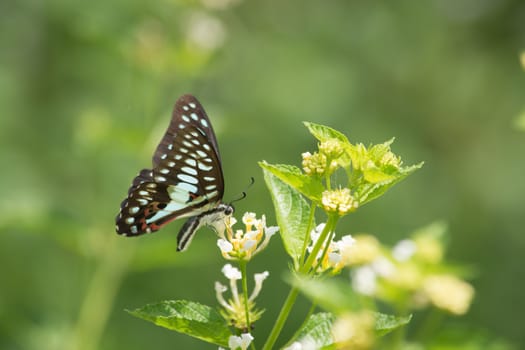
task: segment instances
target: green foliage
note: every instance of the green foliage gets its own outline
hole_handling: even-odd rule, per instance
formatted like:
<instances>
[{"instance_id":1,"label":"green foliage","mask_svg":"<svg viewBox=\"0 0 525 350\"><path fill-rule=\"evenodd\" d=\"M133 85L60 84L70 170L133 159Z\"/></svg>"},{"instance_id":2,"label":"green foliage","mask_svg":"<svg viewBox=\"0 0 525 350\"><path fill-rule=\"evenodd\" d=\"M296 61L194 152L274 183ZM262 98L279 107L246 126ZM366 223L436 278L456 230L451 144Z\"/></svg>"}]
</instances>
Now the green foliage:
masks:
<instances>
[{"instance_id":1,"label":"green foliage","mask_svg":"<svg viewBox=\"0 0 525 350\"><path fill-rule=\"evenodd\" d=\"M322 348L320 347L328 346L333 344L333 339L331 331L333 323L335 320L335 316L330 313L323 312L317 313L311 315L305 323L299 330L296 336L296 339L310 339L314 341L317 347Z\"/></svg>"},{"instance_id":2,"label":"green foliage","mask_svg":"<svg viewBox=\"0 0 525 350\"><path fill-rule=\"evenodd\" d=\"M222 346L227 346L229 337L231 334L222 317L218 312L211 307L190 301L180 300L176 301L166 301L147 305L132 311L127 311L131 314L160 326L215 344Z\"/></svg>"},{"instance_id":3,"label":"green foliage","mask_svg":"<svg viewBox=\"0 0 525 350\"><path fill-rule=\"evenodd\" d=\"M375 314L376 318L375 329L378 336L382 336L387 334L399 328L407 325L411 320L413 315L403 316L397 316L389 315L378 313Z\"/></svg>"},{"instance_id":4,"label":"green foliage","mask_svg":"<svg viewBox=\"0 0 525 350\"><path fill-rule=\"evenodd\" d=\"M277 164L273 165L265 162L260 162L259 164L265 171L265 175L269 172L294 189L302 194L307 198L313 201L320 201L322 196L323 188L322 183L317 179L303 174L299 168L289 165ZM266 186L270 188L270 184Z\"/></svg>"},{"instance_id":5,"label":"green foliage","mask_svg":"<svg viewBox=\"0 0 525 350\"><path fill-rule=\"evenodd\" d=\"M259 163L263 169L264 178L271 195L276 214L276 219L281 231L280 235L287 253L293 260L296 267L299 263L299 259L302 255L305 238L305 232L308 232L308 218L311 209L306 201L298 192L274 175L272 171L276 169L264 163Z\"/></svg>"},{"instance_id":6,"label":"green foliage","mask_svg":"<svg viewBox=\"0 0 525 350\"><path fill-rule=\"evenodd\" d=\"M346 283L337 279L315 279L297 276L293 278L292 277L290 283L301 291L301 292L315 303L336 315L351 310L359 310L362 306L360 296L354 292L349 283Z\"/></svg>"},{"instance_id":7,"label":"green foliage","mask_svg":"<svg viewBox=\"0 0 525 350\"><path fill-rule=\"evenodd\" d=\"M194 92L204 103L217 132L225 174L226 201L238 195L249 176L256 175L256 162L263 158L273 162L293 160L310 142L296 125L306 118L334 126L355 140L381 142L397 135L396 149L408 162L426 159L426 168L381 202L338 224L337 233L363 232L371 222L380 242L395 242L408 235L407 228L418 227L436 218L453 219L450 232L450 257L427 268L476 279L476 301L472 314L453 323L447 317L440 325L457 331L445 339L435 339L435 328L420 338L432 341L418 349L466 348L471 349L507 348L489 341L495 336L516 342L515 348L525 348L520 309L515 307L525 287L521 257L525 241L523 232L524 145L523 129L524 58L519 66L517 48L522 48L525 29L522 24L522 0L489 0L472 7L470 2L440 1L436 7L406 0L393 6L387 2L327 2L173 1L156 2L95 0L89 2L67 1L12 1L0 6L0 163L3 167L0 184L0 349L43 350L145 349L155 340L156 347L200 348L194 339L170 332L160 332L133 319L121 309L140 300L163 300L167 298L209 298L220 258L209 230L199 233L189 253L175 254L176 234L182 222L175 221L158 233L131 240L115 236L112 221L134 174L151 164L151 154L166 127L174 100L183 93ZM270 198L258 180L245 200L236 204L236 209L267 213L271 223ZM258 266L272 266L273 279L280 275L275 239L266 253L258 255ZM264 291L268 300L281 300L289 285L276 283ZM363 206L376 188L371 185L353 193ZM275 321L265 317L256 326L256 336L265 335ZM486 330L483 341L457 341L469 338L481 323ZM416 316L410 326L414 334L427 321ZM450 259L469 266L470 272L449 264ZM285 326L280 338L287 339L294 330ZM322 212L316 207L316 222L323 222ZM371 170L367 181L376 181Z\"/></svg>"}]
</instances>

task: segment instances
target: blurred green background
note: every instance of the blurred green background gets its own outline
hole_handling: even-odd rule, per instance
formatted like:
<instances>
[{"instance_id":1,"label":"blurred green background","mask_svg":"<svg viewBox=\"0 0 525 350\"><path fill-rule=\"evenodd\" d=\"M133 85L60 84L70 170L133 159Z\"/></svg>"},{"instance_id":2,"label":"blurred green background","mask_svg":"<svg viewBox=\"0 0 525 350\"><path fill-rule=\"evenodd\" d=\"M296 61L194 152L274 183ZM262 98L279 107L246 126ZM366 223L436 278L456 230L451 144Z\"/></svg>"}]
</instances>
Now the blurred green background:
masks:
<instances>
[{"instance_id":1,"label":"blurred green background","mask_svg":"<svg viewBox=\"0 0 525 350\"><path fill-rule=\"evenodd\" d=\"M152 153L167 124L176 98L185 92L195 93L207 110L219 139L226 181L226 202L239 194L254 175L256 181L246 199L236 204L238 212L265 213L273 224L273 209L256 161L299 164L301 152L315 149L315 142L302 125L303 120L329 125L347 134L352 142L375 143L397 137L393 149L408 165L424 160L426 166L381 198L346 218L338 230L341 234L364 232L376 234L383 243L391 244L436 219L449 222L449 259L472 267L477 294L469 315L449 321L464 331L525 346L523 321L524 297L525 132L516 126L517 117L525 111L525 75L518 56L525 47L525 2L518 0L349 1L208 0L194 1L129 1L7 0L0 3L0 310L0 349L149 349L176 349L217 348L131 317L124 311L158 300L184 298L215 306L213 285L223 264L212 233L202 229L187 253L175 253L178 221L156 234L129 240L114 234L114 218L136 171L150 165ZM265 338L288 289L280 279L288 264L279 239L273 239L269 248L249 265L250 272L271 271L258 303L268 309L254 332ZM281 342L288 338L307 310L306 301L297 305Z\"/></svg>"}]
</instances>

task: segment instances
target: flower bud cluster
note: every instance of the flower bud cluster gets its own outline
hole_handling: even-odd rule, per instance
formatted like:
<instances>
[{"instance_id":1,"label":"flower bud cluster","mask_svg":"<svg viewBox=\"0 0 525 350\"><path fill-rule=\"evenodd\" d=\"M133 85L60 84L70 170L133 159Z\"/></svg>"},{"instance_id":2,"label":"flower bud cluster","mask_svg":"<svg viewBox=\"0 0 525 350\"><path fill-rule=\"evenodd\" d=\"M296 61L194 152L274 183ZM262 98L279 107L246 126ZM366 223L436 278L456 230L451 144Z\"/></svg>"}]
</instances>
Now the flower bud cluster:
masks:
<instances>
[{"instance_id":1,"label":"flower bud cluster","mask_svg":"<svg viewBox=\"0 0 525 350\"><path fill-rule=\"evenodd\" d=\"M329 213L337 213L340 217L354 211L358 208L359 204L357 200L352 196L348 188L342 188L344 189L330 190L324 191L322 194L322 198L321 202L324 210Z\"/></svg>"}]
</instances>

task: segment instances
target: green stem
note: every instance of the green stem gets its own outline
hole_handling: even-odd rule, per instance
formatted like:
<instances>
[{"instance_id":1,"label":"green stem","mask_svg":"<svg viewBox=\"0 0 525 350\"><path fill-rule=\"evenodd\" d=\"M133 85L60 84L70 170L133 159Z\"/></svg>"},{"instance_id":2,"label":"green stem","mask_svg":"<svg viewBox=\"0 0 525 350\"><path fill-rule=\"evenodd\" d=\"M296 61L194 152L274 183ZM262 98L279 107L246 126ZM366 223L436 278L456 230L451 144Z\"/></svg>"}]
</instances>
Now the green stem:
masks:
<instances>
[{"instance_id":1,"label":"green stem","mask_svg":"<svg viewBox=\"0 0 525 350\"><path fill-rule=\"evenodd\" d=\"M309 320L309 319L315 310L317 306L317 304L313 302L303 322L300 327L298 327L296 332L294 334L290 339L286 345L287 346L289 346L298 336L301 331L305 325Z\"/></svg>"},{"instance_id":2,"label":"green stem","mask_svg":"<svg viewBox=\"0 0 525 350\"><path fill-rule=\"evenodd\" d=\"M268 350L272 349L286 321L299 293L298 288L292 287L282 307L275 324L263 347L263 350ZM313 264L318 253L327 237L330 232L334 231L337 221L339 217L336 215L330 215L324 228L305 264L299 269L299 273L304 274L309 272Z\"/></svg>"},{"instance_id":3,"label":"green stem","mask_svg":"<svg viewBox=\"0 0 525 350\"><path fill-rule=\"evenodd\" d=\"M327 170L327 173L325 177L326 187L329 190L331 190L331 180L330 176L331 176Z\"/></svg>"},{"instance_id":4,"label":"green stem","mask_svg":"<svg viewBox=\"0 0 525 350\"><path fill-rule=\"evenodd\" d=\"M251 324L250 325L249 312L249 307L248 302L249 304L248 296L247 277L246 268L247 262L243 260L242 259L239 263L241 271L242 277L242 281L243 295L245 311L246 319L246 327L248 332L250 332Z\"/></svg>"},{"instance_id":5,"label":"green stem","mask_svg":"<svg viewBox=\"0 0 525 350\"><path fill-rule=\"evenodd\" d=\"M273 349L273 347L285 323L299 293L299 290L294 286L290 291L287 297L274 326L264 345L262 349L265 350L269 350Z\"/></svg>"},{"instance_id":6,"label":"green stem","mask_svg":"<svg viewBox=\"0 0 525 350\"><path fill-rule=\"evenodd\" d=\"M323 252L318 260L321 264L322 264L327 254L330 247L329 241L330 243L333 239L335 235L335 231L332 230L326 240L327 243L324 246Z\"/></svg>"},{"instance_id":7,"label":"green stem","mask_svg":"<svg viewBox=\"0 0 525 350\"><path fill-rule=\"evenodd\" d=\"M336 215L330 215L325 226L309 256L305 264L301 268L298 272L305 274L309 272L313 265L321 248L329 233L334 231L339 217Z\"/></svg>"}]
</instances>

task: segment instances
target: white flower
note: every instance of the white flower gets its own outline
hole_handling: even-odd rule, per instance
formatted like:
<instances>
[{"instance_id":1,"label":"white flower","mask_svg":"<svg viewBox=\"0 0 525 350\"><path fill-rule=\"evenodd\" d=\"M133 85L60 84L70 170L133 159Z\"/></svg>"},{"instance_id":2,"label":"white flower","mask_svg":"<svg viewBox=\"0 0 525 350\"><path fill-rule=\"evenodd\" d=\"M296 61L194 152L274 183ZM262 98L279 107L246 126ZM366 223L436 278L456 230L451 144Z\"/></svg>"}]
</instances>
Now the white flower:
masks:
<instances>
[{"instance_id":1,"label":"white flower","mask_svg":"<svg viewBox=\"0 0 525 350\"><path fill-rule=\"evenodd\" d=\"M226 254L232 251L233 249L233 245L225 239L221 238L219 240L218 238L217 244L219 247L221 251L221 253Z\"/></svg>"},{"instance_id":2,"label":"white flower","mask_svg":"<svg viewBox=\"0 0 525 350\"><path fill-rule=\"evenodd\" d=\"M334 266L340 263L342 259L341 253L331 252L328 255L328 260L330 265L333 266Z\"/></svg>"},{"instance_id":3,"label":"white flower","mask_svg":"<svg viewBox=\"0 0 525 350\"><path fill-rule=\"evenodd\" d=\"M223 296L223 294L226 290L227 292L227 287L223 285L219 282L215 282L215 290L217 299L221 305L225 308L229 310L232 310L232 308L225 300Z\"/></svg>"},{"instance_id":4,"label":"white flower","mask_svg":"<svg viewBox=\"0 0 525 350\"><path fill-rule=\"evenodd\" d=\"M271 227L267 227L265 231L265 235L269 238L274 235L274 234L278 232L279 228L278 226L269 226Z\"/></svg>"},{"instance_id":5,"label":"white flower","mask_svg":"<svg viewBox=\"0 0 525 350\"><path fill-rule=\"evenodd\" d=\"M252 248L256 246L257 242L256 240L246 240L242 246L241 248L241 252L250 251Z\"/></svg>"},{"instance_id":6,"label":"white flower","mask_svg":"<svg viewBox=\"0 0 525 350\"><path fill-rule=\"evenodd\" d=\"M393 247L392 251L392 255L397 261L401 262L409 260L414 254L416 251L416 245L414 241L407 239L405 239L400 241Z\"/></svg>"},{"instance_id":7,"label":"white flower","mask_svg":"<svg viewBox=\"0 0 525 350\"><path fill-rule=\"evenodd\" d=\"M222 271L225 276L230 280L238 280L242 278L242 276L240 270L234 267L230 264L225 264L222 270Z\"/></svg>"},{"instance_id":8,"label":"white flower","mask_svg":"<svg viewBox=\"0 0 525 350\"><path fill-rule=\"evenodd\" d=\"M386 278L391 277L396 271L396 269L394 265L387 259L383 257L380 257L372 262L371 265L372 269L380 276Z\"/></svg>"},{"instance_id":9,"label":"white flower","mask_svg":"<svg viewBox=\"0 0 525 350\"><path fill-rule=\"evenodd\" d=\"M249 226L252 225L256 226L257 224L258 226L259 220L256 219L256 214L252 212L247 212L243 215L242 220L242 221L245 225Z\"/></svg>"},{"instance_id":10,"label":"white flower","mask_svg":"<svg viewBox=\"0 0 525 350\"><path fill-rule=\"evenodd\" d=\"M255 274L254 276L255 282L255 287L250 297L249 296L249 301L253 301L257 296L260 292L262 288L263 281L269 276L269 272L267 271L263 271L265 272Z\"/></svg>"},{"instance_id":11,"label":"white flower","mask_svg":"<svg viewBox=\"0 0 525 350\"><path fill-rule=\"evenodd\" d=\"M351 274L352 280L352 285L355 291L362 294L370 296L376 292L377 286L377 280L376 274L372 267L368 266L363 266L353 270Z\"/></svg>"},{"instance_id":12,"label":"white flower","mask_svg":"<svg viewBox=\"0 0 525 350\"><path fill-rule=\"evenodd\" d=\"M299 342L295 342L293 343L289 346L284 349L285 350L302 350L302 344Z\"/></svg>"},{"instance_id":13,"label":"white flower","mask_svg":"<svg viewBox=\"0 0 525 350\"><path fill-rule=\"evenodd\" d=\"M351 235L346 235L340 238L342 239L339 241L338 242L338 246L340 250L343 250L354 245L356 241Z\"/></svg>"},{"instance_id":14,"label":"white flower","mask_svg":"<svg viewBox=\"0 0 525 350\"><path fill-rule=\"evenodd\" d=\"M228 260L243 260L247 261L264 249L268 244L272 236L278 231L278 227L266 227L266 220L264 214L258 220L255 213L248 212L243 215L242 220L245 226L245 230L239 229L234 231L232 227L235 222L233 217L225 224L226 234L221 236L217 243L224 258Z\"/></svg>"},{"instance_id":15,"label":"white flower","mask_svg":"<svg viewBox=\"0 0 525 350\"><path fill-rule=\"evenodd\" d=\"M250 333L242 333L240 337L238 336L233 336L235 335L230 336L228 344L230 348L230 349L235 350L239 348L242 350L246 350L254 338L253 337Z\"/></svg>"},{"instance_id":16,"label":"white flower","mask_svg":"<svg viewBox=\"0 0 525 350\"><path fill-rule=\"evenodd\" d=\"M319 238L326 225L325 223L321 223L315 228L310 232L311 242L311 246L310 244L307 248L308 252L310 252L311 253ZM318 258L319 259L323 253L323 249L321 249L318 253L317 259Z\"/></svg>"},{"instance_id":17,"label":"white flower","mask_svg":"<svg viewBox=\"0 0 525 350\"><path fill-rule=\"evenodd\" d=\"M309 336L306 336L306 337L300 340L293 343L288 347L283 350L316 350L320 348L320 344L318 345L316 341Z\"/></svg>"}]
</instances>

